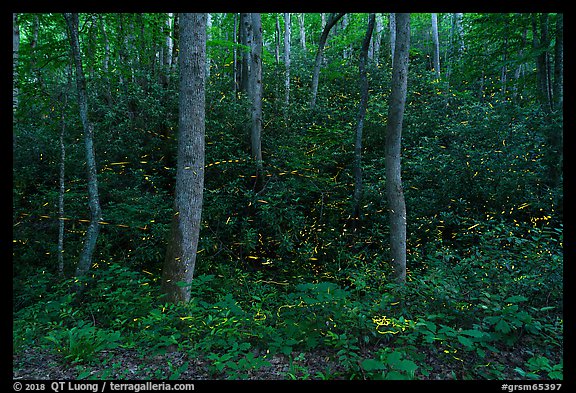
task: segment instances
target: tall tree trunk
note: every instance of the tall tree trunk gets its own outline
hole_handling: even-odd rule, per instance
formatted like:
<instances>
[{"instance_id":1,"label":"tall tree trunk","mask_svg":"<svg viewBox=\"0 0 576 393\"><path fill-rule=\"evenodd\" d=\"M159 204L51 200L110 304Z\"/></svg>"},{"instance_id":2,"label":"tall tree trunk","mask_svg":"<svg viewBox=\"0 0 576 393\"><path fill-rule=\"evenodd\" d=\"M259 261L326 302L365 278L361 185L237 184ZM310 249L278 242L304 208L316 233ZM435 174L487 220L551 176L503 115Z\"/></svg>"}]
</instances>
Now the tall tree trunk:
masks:
<instances>
[{"instance_id":1,"label":"tall tree trunk","mask_svg":"<svg viewBox=\"0 0 576 393\"><path fill-rule=\"evenodd\" d=\"M180 16L180 43L179 68L180 76L178 149L174 211L171 226L171 234L165 260L162 278L162 288L168 302L176 303L190 301L190 284L194 276L203 202L205 137L205 87L206 57L206 33L207 15L203 13L193 14L185 13Z\"/></svg>"},{"instance_id":2,"label":"tall tree trunk","mask_svg":"<svg viewBox=\"0 0 576 393\"><path fill-rule=\"evenodd\" d=\"M61 111L61 127L59 140L61 157L60 155L59 181L58 204L58 217L59 221L58 242L57 253L58 251L58 272L60 276L64 276L64 231L65 227L64 206L65 184L65 145L64 140L66 123L65 122L65 111L67 104L68 93L67 90L64 94L64 99Z\"/></svg>"},{"instance_id":3,"label":"tall tree trunk","mask_svg":"<svg viewBox=\"0 0 576 393\"><path fill-rule=\"evenodd\" d=\"M379 59L380 49L382 37L382 32L384 28L382 18L382 14L375 14L375 30L372 36L371 44L372 44L371 56L368 57L377 65L379 64Z\"/></svg>"},{"instance_id":4,"label":"tall tree trunk","mask_svg":"<svg viewBox=\"0 0 576 393\"><path fill-rule=\"evenodd\" d=\"M210 13L207 14L206 41L212 40L211 39L212 18L212 17ZM210 76L210 71L211 61L208 48L206 50L206 80L208 80Z\"/></svg>"},{"instance_id":5,"label":"tall tree trunk","mask_svg":"<svg viewBox=\"0 0 576 393\"><path fill-rule=\"evenodd\" d=\"M558 13L556 17L555 51L554 78L554 86L553 90L554 94L554 110L562 110L563 106L563 13Z\"/></svg>"},{"instance_id":6,"label":"tall tree trunk","mask_svg":"<svg viewBox=\"0 0 576 393\"><path fill-rule=\"evenodd\" d=\"M538 38L538 24L537 15L532 14L533 44L535 49L541 52L536 59L536 63L538 87L538 97L543 109L548 113L552 108L552 103L550 95L549 74L549 58L548 47L549 43L548 32L548 13L540 14L540 38Z\"/></svg>"},{"instance_id":7,"label":"tall tree trunk","mask_svg":"<svg viewBox=\"0 0 576 393\"><path fill-rule=\"evenodd\" d=\"M524 62L518 65L514 73L514 83L512 89L512 98L514 102L517 102L519 94L519 82L522 72L522 71L525 66ZM527 42L527 28L524 28L522 36L522 45L519 50L517 57L522 59Z\"/></svg>"},{"instance_id":8,"label":"tall tree trunk","mask_svg":"<svg viewBox=\"0 0 576 393\"><path fill-rule=\"evenodd\" d=\"M462 21L463 17L463 13L453 13L453 26L455 34L456 39L457 57L459 59L463 53L465 49L464 37L464 33Z\"/></svg>"},{"instance_id":9,"label":"tall tree trunk","mask_svg":"<svg viewBox=\"0 0 576 393\"><path fill-rule=\"evenodd\" d=\"M82 67L79 44L78 29L79 18L77 13L67 13L64 14L69 30L69 37L75 65L76 67L76 78L78 94L78 100L80 116L83 126L86 153L89 207L91 213L89 226L87 230L84 245L76 271L76 277L85 275L90 269L99 232L99 223L101 220L101 211L99 199L96 163L93 138L93 126L88 117L88 102L86 90L86 83Z\"/></svg>"},{"instance_id":10,"label":"tall tree trunk","mask_svg":"<svg viewBox=\"0 0 576 393\"><path fill-rule=\"evenodd\" d=\"M368 97L368 82L366 66L368 55L368 49L370 44L375 22L375 14L371 13L369 17L367 29L362 45L359 61L359 71L360 99L356 132L355 137L354 164L354 168L353 172L355 185L353 199L353 212L352 216L356 225L360 217L360 202L362 194L362 138L364 121L367 107Z\"/></svg>"},{"instance_id":11,"label":"tall tree trunk","mask_svg":"<svg viewBox=\"0 0 576 393\"><path fill-rule=\"evenodd\" d=\"M299 23L299 36L300 44L302 48L303 51L306 52L306 45L305 24L305 13L301 13L298 17Z\"/></svg>"},{"instance_id":12,"label":"tall tree trunk","mask_svg":"<svg viewBox=\"0 0 576 393\"><path fill-rule=\"evenodd\" d=\"M440 70L440 48L439 44L438 23L437 16L436 12L431 14L432 28L433 54L433 65L437 80L440 79L441 75Z\"/></svg>"},{"instance_id":13,"label":"tall tree trunk","mask_svg":"<svg viewBox=\"0 0 576 393\"><path fill-rule=\"evenodd\" d=\"M332 13L329 18L325 25L321 35L316 56L314 70L313 69L312 88L310 107L312 110L315 108L317 96L319 79L320 69L323 57L323 53L324 49L329 33L332 28L344 15L344 13L337 13L339 14Z\"/></svg>"},{"instance_id":14,"label":"tall tree trunk","mask_svg":"<svg viewBox=\"0 0 576 393\"><path fill-rule=\"evenodd\" d=\"M102 65L103 69L103 76L105 84L105 98L108 105L112 105L112 96L111 92L109 72L110 52L110 45L107 33L105 27L105 22L101 14L99 20L102 34L104 42L104 56Z\"/></svg>"},{"instance_id":15,"label":"tall tree trunk","mask_svg":"<svg viewBox=\"0 0 576 393\"><path fill-rule=\"evenodd\" d=\"M260 183L259 182L263 163L262 159L261 136L263 123L262 118L262 47L263 46L261 17L261 13L250 13L252 35L251 50L249 70L249 94L251 98L251 107L250 111L251 119L251 154L256 163L257 175L256 184Z\"/></svg>"},{"instance_id":16,"label":"tall tree trunk","mask_svg":"<svg viewBox=\"0 0 576 393\"><path fill-rule=\"evenodd\" d=\"M284 111L284 118L286 126L288 127L288 123L290 96L290 54L291 48L290 46L291 32L290 13L284 13L284 21L285 25L284 38L284 52L285 74L285 88Z\"/></svg>"},{"instance_id":17,"label":"tall tree trunk","mask_svg":"<svg viewBox=\"0 0 576 393\"><path fill-rule=\"evenodd\" d=\"M238 76L239 74L238 70L239 66L237 52L238 32L238 14L234 12L233 17L233 45L234 43L233 50L233 85L234 97L236 97L239 89L239 83Z\"/></svg>"},{"instance_id":18,"label":"tall tree trunk","mask_svg":"<svg viewBox=\"0 0 576 393\"><path fill-rule=\"evenodd\" d=\"M240 13L240 34L239 40L242 45L247 47L251 47L252 36L252 32L251 23L252 25L251 17L249 13ZM240 79L239 87L241 92L248 93L248 76L250 64L250 52L242 49L242 53L240 67L240 71L239 75Z\"/></svg>"},{"instance_id":19,"label":"tall tree trunk","mask_svg":"<svg viewBox=\"0 0 576 393\"><path fill-rule=\"evenodd\" d=\"M18 63L20 40L20 35L18 19L17 14L13 12L13 113L15 113L18 107L19 100L18 96L19 92L18 87Z\"/></svg>"},{"instance_id":20,"label":"tall tree trunk","mask_svg":"<svg viewBox=\"0 0 576 393\"><path fill-rule=\"evenodd\" d=\"M179 23L180 25L179 19L180 21L179 13L174 13L173 16L173 27L172 50L172 57L171 55L172 61L171 65L177 64L179 60L178 58L179 48Z\"/></svg>"},{"instance_id":21,"label":"tall tree trunk","mask_svg":"<svg viewBox=\"0 0 576 393\"><path fill-rule=\"evenodd\" d=\"M388 203L390 224L390 237L391 259L395 272L396 283L404 284L406 280L406 209L401 178L401 139L403 119L407 90L407 84L410 36L410 14L400 13L396 15L396 39L394 65L392 73L392 82L385 143L386 191Z\"/></svg>"},{"instance_id":22,"label":"tall tree trunk","mask_svg":"<svg viewBox=\"0 0 576 393\"><path fill-rule=\"evenodd\" d=\"M280 19L279 14L276 14L275 25L275 36L274 34L275 42L275 54L276 64L280 64L280 38L281 34Z\"/></svg>"},{"instance_id":23,"label":"tall tree trunk","mask_svg":"<svg viewBox=\"0 0 576 393\"><path fill-rule=\"evenodd\" d=\"M390 13L389 18L390 39L391 61L391 67L395 66L394 65L395 52L396 38L396 14L394 13Z\"/></svg>"}]
</instances>

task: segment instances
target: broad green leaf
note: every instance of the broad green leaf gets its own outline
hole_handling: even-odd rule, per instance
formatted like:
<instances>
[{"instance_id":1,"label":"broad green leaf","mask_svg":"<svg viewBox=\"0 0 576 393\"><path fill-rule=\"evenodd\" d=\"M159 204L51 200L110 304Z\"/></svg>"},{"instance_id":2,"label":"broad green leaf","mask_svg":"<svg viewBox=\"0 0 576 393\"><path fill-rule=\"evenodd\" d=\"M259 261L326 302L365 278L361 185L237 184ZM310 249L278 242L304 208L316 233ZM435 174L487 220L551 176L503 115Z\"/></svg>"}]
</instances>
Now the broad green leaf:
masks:
<instances>
[{"instance_id":1,"label":"broad green leaf","mask_svg":"<svg viewBox=\"0 0 576 393\"><path fill-rule=\"evenodd\" d=\"M459 333L464 334L473 337L479 338L484 336L485 334L485 333L479 330L473 329L469 329L471 330L464 330Z\"/></svg>"},{"instance_id":2,"label":"broad green leaf","mask_svg":"<svg viewBox=\"0 0 576 393\"><path fill-rule=\"evenodd\" d=\"M385 380L406 380L410 378L406 375L398 371L394 370L391 371L386 374Z\"/></svg>"},{"instance_id":3,"label":"broad green leaf","mask_svg":"<svg viewBox=\"0 0 576 393\"><path fill-rule=\"evenodd\" d=\"M510 326L507 322L501 319L495 326L495 329L505 334L509 333L511 331L511 327Z\"/></svg>"},{"instance_id":4,"label":"broad green leaf","mask_svg":"<svg viewBox=\"0 0 576 393\"><path fill-rule=\"evenodd\" d=\"M362 361L361 365L363 369L367 371L382 370L386 369L386 366L381 362L375 359L366 359Z\"/></svg>"},{"instance_id":5,"label":"broad green leaf","mask_svg":"<svg viewBox=\"0 0 576 393\"><path fill-rule=\"evenodd\" d=\"M517 295L509 297L503 301L506 303L516 303L523 302L528 300L529 299L525 297L520 295Z\"/></svg>"},{"instance_id":6,"label":"broad green leaf","mask_svg":"<svg viewBox=\"0 0 576 393\"><path fill-rule=\"evenodd\" d=\"M459 342L469 349L472 349L474 345L474 342L468 338L463 336L458 336L457 338Z\"/></svg>"}]
</instances>

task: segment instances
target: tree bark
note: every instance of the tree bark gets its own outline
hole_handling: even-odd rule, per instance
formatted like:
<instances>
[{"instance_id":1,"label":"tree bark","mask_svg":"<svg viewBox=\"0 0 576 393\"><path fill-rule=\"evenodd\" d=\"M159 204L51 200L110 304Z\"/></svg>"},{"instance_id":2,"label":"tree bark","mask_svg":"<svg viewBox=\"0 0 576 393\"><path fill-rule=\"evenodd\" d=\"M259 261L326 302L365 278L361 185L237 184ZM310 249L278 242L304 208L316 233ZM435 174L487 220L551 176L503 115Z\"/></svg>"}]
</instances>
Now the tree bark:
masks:
<instances>
[{"instance_id":1,"label":"tree bark","mask_svg":"<svg viewBox=\"0 0 576 393\"><path fill-rule=\"evenodd\" d=\"M298 17L299 23L299 32L300 32L299 36L300 44L302 48L303 51L306 52L306 46L305 25L305 13L301 13Z\"/></svg>"},{"instance_id":2,"label":"tree bark","mask_svg":"<svg viewBox=\"0 0 576 393\"><path fill-rule=\"evenodd\" d=\"M252 40L251 35L252 31L251 24L252 24L251 17L249 13L240 13L240 31L239 38L240 44L251 48L251 42ZM250 52L242 49L242 52L239 77L240 77L239 88L240 91L246 93L248 92L248 85L250 61Z\"/></svg>"},{"instance_id":3,"label":"tree bark","mask_svg":"<svg viewBox=\"0 0 576 393\"><path fill-rule=\"evenodd\" d=\"M432 25L432 29L433 51L433 65L437 80L440 79L441 75L440 70L440 49L439 44L438 23L437 16L436 12L431 14Z\"/></svg>"},{"instance_id":4,"label":"tree bark","mask_svg":"<svg viewBox=\"0 0 576 393\"><path fill-rule=\"evenodd\" d=\"M262 34L261 13L250 13L252 36L249 72L249 94L251 98L251 107L250 111L251 119L251 150L252 158L256 161L257 177L256 183L257 185L261 172L263 163L262 158L261 138L262 128L262 50L263 43L262 38Z\"/></svg>"},{"instance_id":5,"label":"tree bark","mask_svg":"<svg viewBox=\"0 0 576 393\"><path fill-rule=\"evenodd\" d=\"M314 70L313 69L312 88L310 106L312 110L315 108L317 96L319 79L320 70L323 57L323 53L324 49L329 33L332 28L344 15L344 13L340 13L336 14L334 13L330 15L330 16L322 32L320 39L316 56Z\"/></svg>"},{"instance_id":6,"label":"tree bark","mask_svg":"<svg viewBox=\"0 0 576 393\"><path fill-rule=\"evenodd\" d=\"M207 15L203 13L195 14L185 13L180 16L180 46L179 65L180 69L179 124L176 182L174 210L171 226L171 234L165 260L162 278L162 288L168 302L176 303L190 301L190 284L194 276L203 202L204 175L205 127L206 31Z\"/></svg>"},{"instance_id":7,"label":"tree bark","mask_svg":"<svg viewBox=\"0 0 576 393\"><path fill-rule=\"evenodd\" d=\"M99 223L101 220L101 211L99 197L96 164L93 137L93 126L88 117L88 102L86 90L86 83L82 67L79 44L78 29L79 18L77 13L68 13L64 14L69 30L69 37L75 65L76 67L76 77L80 117L83 125L86 154L88 186L89 207L91 213L89 226L87 230L84 245L76 271L76 277L85 275L89 270L92 264L92 260L99 232Z\"/></svg>"},{"instance_id":8,"label":"tree bark","mask_svg":"<svg viewBox=\"0 0 576 393\"><path fill-rule=\"evenodd\" d=\"M463 53L465 49L463 24L462 26L463 13L453 13L453 23L454 33L456 38L457 52L457 58L460 58Z\"/></svg>"},{"instance_id":9,"label":"tree bark","mask_svg":"<svg viewBox=\"0 0 576 393\"><path fill-rule=\"evenodd\" d=\"M543 108L546 112L550 112L552 108L552 102L550 94L549 73L549 58L548 47L549 43L548 32L548 13L540 14L540 38L538 38L538 23L536 14L532 14L533 42L534 48L542 52L536 57L537 80L538 84L539 100Z\"/></svg>"},{"instance_id":10,"label":"tree bark","mask_svg":"<svg viewBox=\"0 0 576 393\"><path fill-rule=\"evenodd\" d=\"M66 158L64 140L66 123L65 122L65 109L67 105L67 91L64 94L64 100L61 111L61 127L59 140L61 157L60 158L59 181L58 206L59 229L58 234L58 272L60 276L64 277L64 231L65 227L64 218L64 206L65 184L65 156Z\"/></svg>"},{"instance_id":11,"label":"tree bark","mask_svg":"<svg viewBox=\"0 0 576 393\"><path fill-rule=\"evenodd\" d=\"M554 86L553 90L554 94L554 110L562 110L563 106L563 13L558 13L556 17L556 35L555 50L554 81Z\"/></svg>"},{"instance_id":12,"label":"tree bark","mask_svg":"<svg viewBox=\"0 0 576 393\"><path fill-rule=\"evenodd\" d=\"M19 95L18 86L18 63L20 40L20 35L18 19L17 14L13 12L13 113L15 113L18 107L18 93Z\"/></svg>"},{"instance_id":13,"label":"tree bark","mask_svg":"<svg viewBox=\"0 0 576 393\"><path fill-rule=\"evenodd\" d=\"M290 13L284 13L285 32L284 33L284 52L285 74L285 88L284 111L284 118L286 126L288 126L289 119L288 118L289 111L288 111L290 100L290 50L291 52L290 42L291 38Z\"/></svg>"},{"instance_id":14,"label":"tree bark","mask_svg":"<svg viewBox=\"0 0 576 393\"><path fill-rule=\"evenodd\" d=\"M366 66L368 55L368 50L370 43L375 22L375 14L371 13L369 17L367 29L362 45L359 61L359 71L360 99L356 132L355 137L354 164L354 168L353 172L355 185L353 197L353 212L352 216L356 224L360 218L360 202L362 194L362 138L364 121L367 107L368 97L368 82Z\"/></svg>"},{"instance_id":15,"label":"tree bark","mask_svg":"<svg viewBox=\"0 0 576 393\"><path fill-rule=\"evenodd\" d=\"M401 139L403 119L406 97L410 39L410 14L400 13L396 15L396 39L394 65L392 73L392 82L385 143L386 191L389 211L391 260L394 267L396 282L403 285L406 280L406 209L401 178Z\"/></svg>"}]
</instances>

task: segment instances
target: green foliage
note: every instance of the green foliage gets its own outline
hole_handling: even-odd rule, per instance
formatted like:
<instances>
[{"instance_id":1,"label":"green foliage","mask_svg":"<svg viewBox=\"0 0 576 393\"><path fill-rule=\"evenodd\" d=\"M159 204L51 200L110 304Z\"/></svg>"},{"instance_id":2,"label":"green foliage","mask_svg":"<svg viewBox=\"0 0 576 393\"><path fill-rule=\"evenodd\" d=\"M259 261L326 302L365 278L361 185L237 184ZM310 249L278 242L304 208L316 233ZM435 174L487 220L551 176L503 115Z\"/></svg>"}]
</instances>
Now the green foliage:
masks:
<instances>
[{"instance_id":1,"label":"green foliage","mask_svg":"<svg viewBox=\"0 0 576 393\"><path fill-rule=\"evenodd\" d=\"M397 380L414 379L416 370L418 369L418 365L411 360L406 358L404 352L393 350L389 348L386 348L376 353L376 358L371 358L365 359L361 362L361 366L364 371L366 379L374 379Z\"/></svg>"},{"instance_id":2,"label":"green foliage","mask_svg":"<svg viewBox=\"0 0 576 393\"><path fill-rule=\"evenodd\" d=\"M117 331L109 332L95 327L81 320L77 325L68 330L51 332L44 338L53 344L53 350L63 355L66 360L74 363L78 362L97 361L96 355L102 351L117 348L121 333Z\"/></svg>"}]
</instances>

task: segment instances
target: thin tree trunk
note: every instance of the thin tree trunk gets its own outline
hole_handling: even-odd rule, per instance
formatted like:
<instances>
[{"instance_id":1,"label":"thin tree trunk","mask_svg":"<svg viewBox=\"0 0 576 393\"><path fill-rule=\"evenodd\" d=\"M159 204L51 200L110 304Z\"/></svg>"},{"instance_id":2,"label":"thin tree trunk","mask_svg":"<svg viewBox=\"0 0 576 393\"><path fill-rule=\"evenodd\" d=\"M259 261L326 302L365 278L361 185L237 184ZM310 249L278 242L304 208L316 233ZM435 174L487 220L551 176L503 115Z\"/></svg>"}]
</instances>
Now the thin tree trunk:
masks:
<instances>
[{"instance_id":1,"label":"thin tree trunk","mask_svg":"<svg viewBox=\"0 0 576 393\"><path fill-rule=\"evenodd\" d=\"M263 163L262 160L261 135L262 131L262 45L262 34L261 13L250 13L252 35L250 63L249 70L249 92L252 100L251 111L251 154L256 163L257 175L256 185L260 177Z\"/></svg>"},{"instance_id":2,"label":"thin tree trunk","mask_svg":"<svg viewBox=\"0 0 576 393\"><path fill-rule=\"evenodd\" d=\"M375 19L375 31L372 36L372 56L369 58L375 63L373 64L379 65L379 58L382 36L382 32L384 28L382 18L382 14L376 14Z\"/></svg>"},{"instance_id":3,"label":"thin tree trunk","mask_svg":"<svg viewBox=\"0 0 576 393\"><path fill-rule=\"evenodd\" d=\"M207 41L211 40L211 39L212 18L210 13L207 14L206 39ZM208 49L207 47L206 52L206 79L207 81L210 77L210 69L211 61Z\"/></svg>"},{"instance_id":4,"label":"thin tree trunk","mask_svg":"<svg viewBox=\"0 0 576 393\"><path fill-rule=\"evenodd\" d=\"M86 89L86 82L83 72L79 46L78 27L79 20L77 12L64 14L70 33L69 37L74 60L76 68L76 80L77 84L79 109L81 120L83 125L86 154L88 185L89 208L91 213L89 226L87 230L84 245L76 271L76 277L85 275L89 270L92 264L92 260L99 232L99 223L101 220L101 211L98 192L97 172L93 140L93 126L88 117L88 103Z\"/></svg>"},{"instance_id":5,"label":"thin tree trunk","mask_svg":"<svg viewBox=\"0 0 576 393\"><path fill-rule=\"evenodd\" d=\"M18 17L16 13L13 13L13 113L15 113L18 107L19 102L18 75L18 60L19 56L20 36L20 32L19 28Z\"/></svg>"},{"instance_id":6,"label":"thin tree trunk","mask_svg":"<svg viewBox=\"0 0 576 393\"><path fill-rule=\"evenodd\" d=\"M276 64L280 64L280 40L281 30L279 18L279 14L276 14L275 35L275 54Z\"/></svg>"},{"instance_id":7,"label":"thin tree trunk","mask_svg":"<svg viewBox=\"0 0 576 393\"><path fill-rule=\"evenodd\" d=\"M360 202L362 194L362 138L364 121L367 107L368 97L368 82L366 66L368 55L368 49L370 44L375 22L375 14L371 13L369 17L367 29L363 42L360 55L359 62L360 96L361 97L359 105L357 127L355 137L354 164L354 168L353 172L355 185L353 199L353 212L352 216L356 224L360 218Z\"/></svg>"},{"instance_id":8,"label":"thin tree trunk","mask_svg":"<svg viewBox=\"0 0 576 393\"><path fill-rule=\"evenodd\" d=\"M554 86L553 90L554 94L554 110L562 110L563 106L563 13L558 13L556 17L556 35L555 50L554 81Z\"/></svg>"},{"instance_id":9,"label":"thin tree trunk","mask_svg":"<svg viewBox=\"0 0 576 393\"><path fill-rule=\"evenodd\" d=\"M178 50L179 34L179 13L174 13L173 16L173 28L172 49L171 64L173 65L179 62L178 56L179 48Z\"/></svg>"},{"instance_id":10,"label":"thin tree trunk","mask_svg":"<svg viewBox=\"0 0 576 393\"><path fill-rule=\"evenodd\" d=\"M179 65L180 79L178 148L174 213L171 225L171 235L164 265L162 280L162 288L168 302L176 303L190 301L190 284L194 276L203 202L205 137L206 29L207 17L205 13L199 14L183 13L180 19L181 26Z\"/></svg>"},{"instance_id":11,"label":"thin tree trunk","mask_svg":"<svg viewBox=\"0 0 576 393\"><path fill-rule=\"evenodd\" d=\"M285 88L284 111L284 119L287 127L289 119L288 120L290 97L290 53L291 49L290 45L291 33L290 13L284 13L285 32L284 33L284 52L285 74Z\"/></svg>"},{"instance_id":12,"label":"thin tree trunk","mask_svg":"<svg viewBox=\"0 0 576 393\"><path fill-rule=\"evenodd\" d=\"M463 53L465 49L464 37L464 33L462 21L463 17L463 13L453 13L454 20L453 21L453 26L455 30L456 41L457 45L457 58L459 59Z\"/></svg>"},{"instance_id":13,"label":"thin tree trunk","mask_svg":"<svg viewBox=\"0 0 576 393\"><path fill-rule=\"evenodd\" d=\"M298 18L299 22L299 29L300 33L299 37L300 43L301 46L303 51L306 52L306 45L305 24L305 13L301 13Z\"/></svg>"},{"instance_id":14,"label":"thin tree trunk","mask_svg":"<svg viewBox=\"0 0 576 393\"><path fill-rule=\"evenodd\" d=\"M315 108L317 96L319 79L320 70L323 57L323 53L324 49L329 33L332 28L345 14L341 13L336 14L332 13L329 18L325 25L322 33L320 39L316 56L314 70L313 69L312 88L310 107L312 110Z\"/></svg>"},{"instance_id":15,"label":"thin tree trunk","mask_svg":"<svg viewBox=\"0 0 576 393\"><path fill-rule=\"evenodd\" d=\"M106 101L108 105L112 105L112 101L113 101L111 92L110 83L109 69L110 55L110 46L109 42L108 35L105 28L105 22L103 19L102 14L99 20L102 34L104 41L104 48L103 71L103 76L105 84L105 95Z\"/></svg>"},{"instance_id":16,"label":"thin tree trunk","mask_svg":"<svg viewBox=\"0 0 576 393\"><path fill-rule=\"evenodd\" d=\"M394 267L396 282L403 285L406 280L406 209L401 178L401 141L402 127L407 89L408 64L410 40L410 14L400 13L396 15L396 39L394 65L392 73L392 83L385 144L386 188L389 212L391 260Z\"/></svg>"},{"instance_id":17,"label":"thin tree trunk","mask_svg":"<svg viewBox=\"0 0 576 393\"><path fill-rule=\"evenodd\" d=\"M391 59L391 67L395 66L394 65L395 52L396 36L396 14L394 13L390 13L389 18L390 39Z\"/></svg>"},{"instance_id":18,"label":"thin tree trunk","mask_svg":"<svg viewBox=\"0 0 576 393\"><path fill-rule=\"evenodd\" d=\"M431 14L432 25L432 29L433 51L433 65L437 80L440 79L441 75L440 70L440 49L439 44L438 23L437 16L436 12Z\"/></svg>"},{"instance_id":19,"label":"thin tree trunk","mask_svg":"<svg viewBox=\"0 0 576 393\"><path fill-rule=\"evenodd\" d=\"M252 36L251 27L251 17L249 13L240 13L240 43L245 46L251 47ZM248 92L248 76L250 64L249 57L250 59L250 53L243 49L242 53L241 62L240 82L239 84L241 92Z\"/></svg>"},{"instance_id":20,"label":"thin tree trunk","mask_svg":"<svg viewBox=\"0 0 576 393\"><path fill-rule=\"evenodd\" d=\"M533 40L534 49L542 51L536 58L537 77L538 82L539 100L544 110L548 113L551 109L552 105L550 94L549 76L548 45L548 14L545 13L540 16L540 39L538 39L538 34L537 17L534 13L532 16Z\"/></svg>"},{"instance_id":21,"label":"thin tree trunk","mask_svg":"<svg viewBox=\"0 0 576 393\"><path fill-rule=\"evenodd\" d=\"M233 51L233 85L234 97L236 97L239 89L238 72L239 63L238 62L237 52L238 32L238 14L234 12L233 19L233 44L234 42Z\"/></svg>"},{"instance_id":22,"label":"thin tree trunk","mask_svg":"<svg viewBox=\"0 0 576 393\"><path fill-rule=\"evenodd\" d=\"M64 100L61 112L61 128L59 141L61 157L60 158L59 181L58 208L59 227L58 236L58 272L60 276L64 276L64 231L65 227L64 216L65 175L65 145L64 140L66 123L65 122L65 109L67 105L67 91L64 95Z\"/></svg>"}]
</instances>

